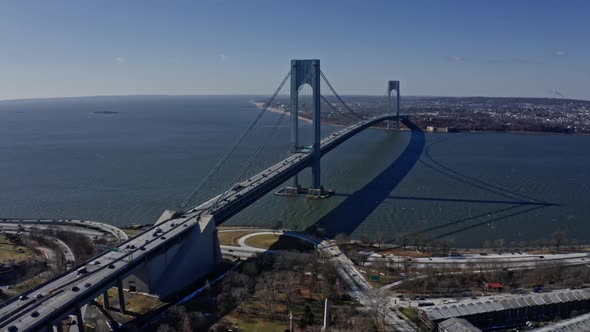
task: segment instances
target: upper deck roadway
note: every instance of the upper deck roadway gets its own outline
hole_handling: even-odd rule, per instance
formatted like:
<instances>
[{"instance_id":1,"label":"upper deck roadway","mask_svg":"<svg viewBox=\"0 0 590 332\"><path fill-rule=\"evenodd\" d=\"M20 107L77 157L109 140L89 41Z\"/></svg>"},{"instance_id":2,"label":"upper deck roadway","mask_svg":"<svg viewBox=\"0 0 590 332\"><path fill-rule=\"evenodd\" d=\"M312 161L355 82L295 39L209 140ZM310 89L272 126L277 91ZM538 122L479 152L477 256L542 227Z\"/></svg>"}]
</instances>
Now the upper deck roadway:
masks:
<instances>
[{"instance_id":1,"label":"upper deck roadway","mask_svg":"<svg viewBox=\"0 0 590 332\"><path fill-rule=\"evenodd\" d=\"M117 284L136 267L148 258L174 241L198 223L206 224L212 218L219 225L311 164L312 156L310 151L294 154L237 185L227 193L224 199L218 202L214 208L210 209L220 195L212 198L182 215L154 226L138 236L123 243L115 250L104 253L85 263L54 278L17 298L7 301L0 310L0 329L10 331L36 331L51 327L68 315L73 314L82 306L90 302L111 287ZM395 120L396 115L386 115L365 120L335 132L321 141L321 154L324 155L354 135L376 124L386 120ZM81 275L77 272L83 266L87 272ZM407 117L401 117L403 122L407 124Z\"/></svg>"}]
</instances>

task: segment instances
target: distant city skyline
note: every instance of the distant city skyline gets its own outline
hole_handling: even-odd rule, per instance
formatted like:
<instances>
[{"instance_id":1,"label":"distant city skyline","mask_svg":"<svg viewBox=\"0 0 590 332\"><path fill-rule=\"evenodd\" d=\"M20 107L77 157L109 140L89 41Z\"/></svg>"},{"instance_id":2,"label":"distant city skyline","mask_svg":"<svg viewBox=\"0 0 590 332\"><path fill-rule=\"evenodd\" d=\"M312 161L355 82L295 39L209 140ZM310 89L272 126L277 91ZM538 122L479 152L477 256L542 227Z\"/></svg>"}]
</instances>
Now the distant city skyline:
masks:
<instances>
[{"instance_id":1,"label":"distant city skyline","mask_svg":"<svg viewBox=\"0 0 590 332\"><path fill-rule=\"evenodd\" d=\"M402 80L402 95L457 96L556 97L590 100L590 47L588 41L590 2L581 0L559 1L426 1L399 2L395 1L299 1L295 3L276 1L127 1L79 2L58 0L49 2L0 2L0 100L11 99L111 95L168 94L190 95L233 94L263 95L271 93L289 69L290 59L315 58L322 60L322 69L340 93L350 95L384 95L387 79Z\"/></svg>"}]
</instances>

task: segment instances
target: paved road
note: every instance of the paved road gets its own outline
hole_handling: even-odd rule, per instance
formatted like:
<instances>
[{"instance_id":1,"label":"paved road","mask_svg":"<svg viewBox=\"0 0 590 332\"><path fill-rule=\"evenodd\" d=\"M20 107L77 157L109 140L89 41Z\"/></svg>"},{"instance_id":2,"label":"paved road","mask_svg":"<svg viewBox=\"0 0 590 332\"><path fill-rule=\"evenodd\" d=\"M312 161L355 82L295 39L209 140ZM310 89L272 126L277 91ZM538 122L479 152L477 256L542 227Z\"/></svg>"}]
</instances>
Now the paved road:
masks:
<instances>
[{"instance_id":1,"label":"paved road","mask_svg":"<svg viewBox=\"0 0 590 332\"><path fill-rule=\"evenodd\" d=\"M57 238L52 237L44 235L40 235L51 241L53 241L60 249L64 256L66 263L67 268L70 268L74 266L76 261L74 253L72 249L63 241ZM4 233L17 234L22 234L27 236L36 235L40 234L36 234L26 231L11 230L4 227L3 231Z\"/></svg>"},{"instance_id":2,"label":"paved road","mask_svg":"<svg viewBox=\"0 0 590 332\"><path fill-rule=\"evenodd\" d=\"M223 230L223 232L242 231L248 231L253 232L238 239L238 246L222 246L222 253L240 257L251 257L260 253L269 252L263 249L249 246L244 242L249 238L257 235L270 234L280 234L297 238L308 242L314 245L322 256L326 258L328 262L334 266L339 276L343 281L349 290L350 295L360 303L369 307L373 306L375 300L371 296L374 291L372 286L364 277L349 258L335 245L327 240L319 241L313 238L300 233L288 231L283 232L267 229L238 228ZM386 318L387 324L392 327L394 331L411 332L416 331L415 327L404 319L399 312L396 312L397 308L391 300L390 308L387 309Z\"/></svg>"},{"instance_id":3,"label":"paved road","mask_svg":"<svg viewBox=\"0 0 590 332\"><path fill-rule=\"evenodd\" d=\"M116 238L120 243L128 240L127 234L117 227L112 225L107 224L94 221L65 219L37 219L15 218L0 218L0 226L9 225L21 225L24 227L30 227L32 226L43 229L49 226L56 226L61 227L65 230L73 231L85 234L91 236L103 236L105 232Z\"/></svg>"},{"instance_id":4,"label":"paved road","mask_svg":"<svg viewBox=\"0 0 590 332\"><path fill-rule=\"evenodd\" d=\"M351 295L362 304L368 307L372 307L378 305L374 302L378 301L374 296L387 296L384 294L376 294L372 297L370 293L374 293L372 286L356 268L354 264L336 245L324 240L318 247L323 256L328 258L336 268L338 274L347 285L351 291ZM408 332L412 332L416 331L415 326L401 316L401 313L394 313L397 308L390 300L389 307L386 311L386 322L395 331Z\"/></svg>"},{"instance_id":5,"label":"paved road","mask_svg":"<svg viewBox=\"0 0 590 332\"><path fill-rule=\"evenodd\" d=\"M518 269L538 267L540 265L584 265L590 263L590 253L584 252L560 254L531 254L527 253L515 254L506 254L500 255L496 254L484 255L465 255L454 257L419 257L421 258L393 255L384 255L371 252L363 252L367 256L367 266L378 260L385 260L390 263L395 264L408 264L414 267L423 268L427 267L438 268L448 268L453 267L486 269L486 267L495 269L500 268Z\"/></svg>"}]
</instances>

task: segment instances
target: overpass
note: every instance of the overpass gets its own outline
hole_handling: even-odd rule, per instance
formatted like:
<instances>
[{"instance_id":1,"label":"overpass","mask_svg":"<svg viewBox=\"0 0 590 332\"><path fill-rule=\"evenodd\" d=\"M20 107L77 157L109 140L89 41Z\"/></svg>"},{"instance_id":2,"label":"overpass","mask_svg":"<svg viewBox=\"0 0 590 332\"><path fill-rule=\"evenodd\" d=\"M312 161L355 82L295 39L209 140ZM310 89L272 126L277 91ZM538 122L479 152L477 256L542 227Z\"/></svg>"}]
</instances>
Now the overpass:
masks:
<instances>
[{"instance_id":1,"label":"overpass","mask_svg":"<svg viewBox=\"0 0 590 332\"><path fill-rule=\"evenodd\" d=\"M102 295L105 307L112 308L106 291L115 286L118 290L118 310L125 312L124 280L130 287L143 283L151 293L166 297L193 284L196 279L205 275L222 258L216 234L216 227L291 178L295 178L300 171L311 166L314 179L310 193L314 196L323 194L319 179L319 162L321 157L360 132L384 121L401 121L412 130L417 129L406 116L387 114L364 119L348 127L339 130L320 140L319 133L319 60L303 60L304 64L296 63L291 72L295 71L300 79L304 74L306 78L295 82L297 88L303 83L311 83L314 93L314 125L316 132L313 149L298 149L295 136L293 154L287 158L243 181L233 183L226 191L187 211L179 209L158 221L156 225L134 238L127 240L111 251L102 254L16 298L9 300L0 310L0 329L11 331L59 331L63 330L62 321L69 316L74 316L78 330L83 331L83 307ZM296 107L290 111L293 116L297 116Z\"/></svg>"}]
</instances>

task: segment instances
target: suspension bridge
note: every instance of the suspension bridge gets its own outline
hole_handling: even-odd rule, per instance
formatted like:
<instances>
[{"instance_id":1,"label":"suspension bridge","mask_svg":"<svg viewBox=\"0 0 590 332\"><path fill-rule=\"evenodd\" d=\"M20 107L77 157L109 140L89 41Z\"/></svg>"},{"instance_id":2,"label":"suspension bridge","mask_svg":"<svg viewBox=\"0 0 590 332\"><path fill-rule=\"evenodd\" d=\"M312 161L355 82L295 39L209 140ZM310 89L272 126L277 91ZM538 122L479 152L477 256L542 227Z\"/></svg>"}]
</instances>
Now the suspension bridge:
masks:
<instances>
[{"instance_id":1,"label":"suspension bridge","mask_svg":"<svg viewBox=\"0 0 590 332\"><path fill-rule=\"evenodd\" d=\"M292 179L292 184L278 192L288 195L304 194L311 198L323 198L330 194L323 189L320 173L322 156L362 131L385 121L390 129L394 121L399 130L400 122L413 130L418 130L407 117L399 114L399 81L389 81L387 87L388 114L366 117L350 108L338 94L321 70L319 60L293 60L289 71L255 118L239 137L229 150L178 207L172 211L166 211L153 227L141 234L121 244L113 250L102 254L7 302L0 309L0 328L9 331L62 331L66 319L80 331L84 331L84 312L86 305L101 297L105 308L126 312L124 289L140 289L165 298L189 286L212 270L222 259L215 228L260 198ZM262 116L275 101L279 93L290 77L291 82L289 102L254 152L236 173L228 187L221 193L194 207L189 207L195 198L230 157L236 152L243 141L255 128ZM271 139L282 121L289 114L291 118L291 152L290 156L248 178L244 177L264 147ZM299 94L304 85L311 87L313 115L312 124L314 133L311 148L301 147L299 140ZM339 114L354 119L355 123L321 138L321 114L320 109L322 101ZM312 169L312 179L310 188L303 188L299 182L298 174L307 167ZM340 109L331 104L321 93L320 88L322 79L341 105ZM113 287L117 287L118 303L111 307L107 291ZM392 92L396 92L396 104L392 103Z\"/></svg>"}]
</instances>

